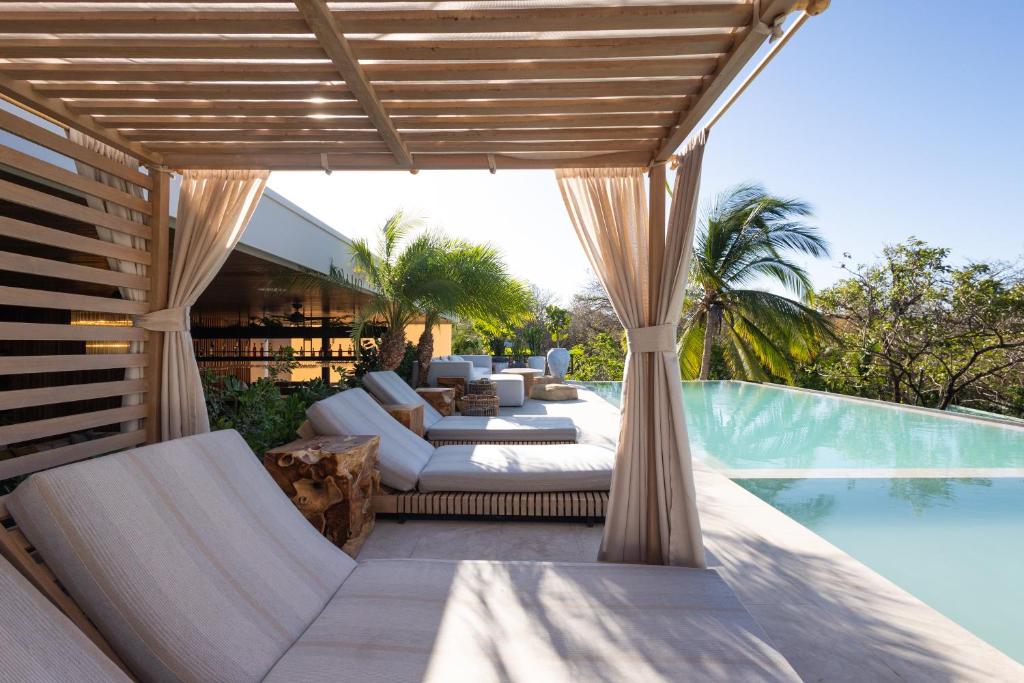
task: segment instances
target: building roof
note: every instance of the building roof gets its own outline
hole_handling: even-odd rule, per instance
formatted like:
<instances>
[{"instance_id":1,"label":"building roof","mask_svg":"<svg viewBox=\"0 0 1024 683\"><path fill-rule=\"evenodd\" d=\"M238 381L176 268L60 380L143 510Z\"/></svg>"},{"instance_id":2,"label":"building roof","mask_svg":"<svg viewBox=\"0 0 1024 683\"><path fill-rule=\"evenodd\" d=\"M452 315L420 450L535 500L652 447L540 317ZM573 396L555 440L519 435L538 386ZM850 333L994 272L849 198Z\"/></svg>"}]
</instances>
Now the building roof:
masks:
<instances>
[{"instance_id":1,"label":"building roof","mask_svg":"<svg viewBox=\"0 0 1024 683\"><path fill-rule=\"evenodd\" d=\"M667 160L765 40L775 20L793 8L796 0L548 0L485 2L370 1L328 3L320 0L225 2L105 2L4 2L0 46L0 93L153 163L179 168L352 169L521 168L647 164Z\"/></svg>"}]
</instances>

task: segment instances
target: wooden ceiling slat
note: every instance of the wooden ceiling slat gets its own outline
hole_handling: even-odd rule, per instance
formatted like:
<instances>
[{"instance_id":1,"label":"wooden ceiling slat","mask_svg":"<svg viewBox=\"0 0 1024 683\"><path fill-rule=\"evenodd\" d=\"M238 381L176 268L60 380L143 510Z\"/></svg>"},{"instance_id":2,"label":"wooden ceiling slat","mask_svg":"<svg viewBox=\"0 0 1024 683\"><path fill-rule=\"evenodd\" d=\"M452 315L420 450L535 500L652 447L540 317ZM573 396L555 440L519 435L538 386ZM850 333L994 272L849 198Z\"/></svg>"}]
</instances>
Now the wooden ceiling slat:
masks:
<instances>
[{"instance_id":1,"label":"wooden ceiling slat","mask_svg":"<svg viewBox=\"0 0 1024 683\"><path fill-rule=\"evenodd\" d=\"M369 64L362 67L367 77L375 84L388 81L414 82L419 81L505 81L561 79L640 78L667 77L699 77L711 75L718 66L718 59L702 57L669 57L665 58L489 62L425 62ZM17 62L0 64L0 71L11 77L42 81L148 81L228 82L233 81L262 82L314 82L343 80L332 64L277 63L249 64L234 62L95 63L89 62L55 63Z\"/></svg>"},{"instance_id":2,"label":"wooden ceiling slat","mask_svg":"<svg viewBox=\"0 0 1024 683\"><path fill-rule=\"evenodd\" d=\"M557 31L592 31L739 28L749 26L751 19L751 5L743 0L732 2L690 2L592 6L582 4L559 7L526 7L483 9L403 9L399 10L335 9L332 13L347 33L362 34L482 33ZM138 9L29 9L4 12L5 33L102 34L267 34L272 26L274 34L309 34L309 29L297 10L257 8L207 9L149 7Z\"/></svg>"},{"instance_id":3,"label":"wooden ceiling slat","mask_svg":"<svg viewBox=\"0 0 1024 683\"><path fill-rule=\"evenodd\" d=\"M655 140L665 136L667 128L659 126L623 128L562 128L515 130L503 129L480 129L437 131L419 131L415 130L403 132L403 138L407 141L478 141L493 142L559 140ZM375 141L379 138L373 130L281 130L266 129L246 130L181 130L137 129L122 132L127 139L146 142L236 142L310 140L319 141L349 141L358 142Z\"/></svg>"},{"instance_id":4,"label":"wooden ceiling slat","mask_svg":"<svg viewBox=\"0 0 1024 683\"><path fill-rule=\"evenodd\" d=\"M484 59L575 59L615 57L663 57L693 55L717 56L729 52L735 36L724 33L715 35L606 36L596 37L444 40L390 40L350 38L349 42L356 55L362 60L459 60L478 61ZM186 54L193 59L251 59L255 53L263 59L322 59L323 52L313 37L233 37L223 36L193 37L149 37L11 36L0 36L0 58L154 58L179 59Z\"/></svg>"},{"instance_id":5,"label":"wooden ceiling slat","mask_svg":"<svg viewBox=\"0 0 1024 683\"><path fill-rule=\"evenodd\" d=\"M385 83L375 84L375 89L381 98L398 100L419 99L456 99L525 98L545 96L574 97L674 96L697 93L701 80L692 78L664 78L660 79L631 80L469 83ZM35 86L36 91L47 96L80 100L91 99L215 100L261 100L265 101L298 100L317 98L337 99L353 99L345 84L302 85L285 83L262 87L249 84L175 83L106 84L92 83L40 83Z\"/></svg>"},{"instance_id":6,"label":"wooden ceiling slat","mask_svg":"<svg viewBox=\"0 0 1024 683\"><path fill-rule=\"evenodd\" d=\"M580 113L630 113L675 112L685 105L685 98L636 98L551 99L407 101L385 101L384 106L394 115L449 115L490 113L501 114ZM361 106L355 102L338 102L327 105L307 102L259 102L207 101L203 102L175 101L163 102L90 100L69 103L68 109L83 114L121 115L137 113L176 115L209 113L247 115L320 115L361 113Z\"/></svg>"},{"instance_id":7,"label":"wooden ceiling slat","mask_svg":"<svg viewBox=\"0 0 1024 683\"><path fill-rule=\"evenodd\" d=\"M670 113L612 114L479 115L447 116L394 116L393 119L400 130L434 130L480 128L508 128L531 129L543 128L634 127L653 126L664 127L674 123L676 116ZM195 116L181 117L161 115L102 116L97 119L104 125L124 131L143 128L157 128L173 130L196 129L257 129L302 130L314 128L355 130L373 128L368 119L357 117L341 117L325 119L313 119L297 116Z\"/></svg>"}]
</instances>

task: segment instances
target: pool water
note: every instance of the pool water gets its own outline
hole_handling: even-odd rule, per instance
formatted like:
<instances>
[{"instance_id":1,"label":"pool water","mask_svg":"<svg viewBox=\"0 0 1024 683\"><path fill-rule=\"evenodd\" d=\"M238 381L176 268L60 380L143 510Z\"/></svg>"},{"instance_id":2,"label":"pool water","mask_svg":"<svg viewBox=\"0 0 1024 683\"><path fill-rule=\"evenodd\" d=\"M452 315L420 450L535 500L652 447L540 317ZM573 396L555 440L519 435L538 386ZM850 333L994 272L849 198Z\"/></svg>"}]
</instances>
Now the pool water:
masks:
<instances>
[{"instance_id":1,"label":"pool water","mask_svg":"<svg viewBox=\"0 0 1024 683\"><path fill-rule=\"evenodd\" d=\"M693 456L722 471L740 485L1017 660L1024 663L1024 468L1024 427L953 416L825 394L738 382L683 382L683 395ZM621 382L586 383L586 387L618 406Z\"/></svg>"},{"instance_id":2,"label":"pool water","mask_svg":"<svg viewBox=\"0 0 1024 683\"><path fill-rule=\"evenodd\" d=\"M1024 478L968 479L920 478L877 479L760 479L735 481L745 488L1012 657L1024 664Z\"/></svg>"},{"instance_id":3,"label":"pool water","mask_svg":"<svg viewBox=\"0 0 1024 683\"><path fill-rule=\"evenodd\" d=\"M687 424L693 456L725 469L806 470L825 469L888 469L1024 468L1024 427L904 408L878 402L859 401L834 395L740 382L683 382L683 393ZM610 402L618 405L622 384L618 382L583 383Z\"/></svg>"}]
</instances>

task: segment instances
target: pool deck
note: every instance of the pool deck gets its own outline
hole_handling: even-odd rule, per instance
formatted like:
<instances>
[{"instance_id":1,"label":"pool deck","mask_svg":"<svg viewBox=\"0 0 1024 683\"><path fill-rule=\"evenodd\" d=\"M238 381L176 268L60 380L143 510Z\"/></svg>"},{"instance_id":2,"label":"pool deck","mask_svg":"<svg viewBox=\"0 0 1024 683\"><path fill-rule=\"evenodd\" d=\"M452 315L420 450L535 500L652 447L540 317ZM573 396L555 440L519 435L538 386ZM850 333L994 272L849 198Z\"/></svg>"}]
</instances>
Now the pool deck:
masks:
<instances>
[{"instance_id":1,"label":"pool deck","mask_svg":"<svg viewBox=\"0 0 1024 683\"><path fill-rule=\"evenodd\" d=\"M709 567L719 572L772 641L805 681L856 682L1024 681L1024 667L842 551L717 472L697 464L695 478ZM600 544L601 528L569 523L476 521L379 521L358 559L397 558L594 561ZM581 391L581 401L543 404L531 401L522 409L503 409L503 414L544 414L573 416L582 432L581 441L614 445L618 426L618 411L591 392Z\"/></svg>"}]
</instances>

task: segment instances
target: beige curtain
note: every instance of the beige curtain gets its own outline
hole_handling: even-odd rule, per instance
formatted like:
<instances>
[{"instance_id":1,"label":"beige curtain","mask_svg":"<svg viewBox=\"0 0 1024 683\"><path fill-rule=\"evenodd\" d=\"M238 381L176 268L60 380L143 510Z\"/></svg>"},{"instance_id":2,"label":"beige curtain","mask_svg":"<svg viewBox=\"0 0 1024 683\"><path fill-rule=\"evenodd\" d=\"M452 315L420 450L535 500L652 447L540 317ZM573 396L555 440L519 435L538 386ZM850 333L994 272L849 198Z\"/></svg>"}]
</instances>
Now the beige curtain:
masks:
<instances>
[{"instance_id":1,"label":"beige curtain","mask_svg":"<svg viewBox=\"0 0 1024 683\"><path fill-rule=\"evenodd\" d=\"M209 422L189 328L189 310L217 273L245 230L266 185L269 171L185 171L182 178L176 218L173 254L169 280L168 308L139 318L140 327L165 332L161 389L161 432L165 440L209 431Z\"/></svg>"},{"instance_id":2,"label":"beige curtain","mask_svg":"<svg viewBox=\"0 0 1024 683\"><path fill-rule=\"evenodd\" d=\"M145 199L145 193L143 188L122 178L75 160L77 174L141 199ZM68 136L71 141L134 170L140 167L138 160L74 129L69 129ZM121 218L145 224L145 216L137 211L97 197L86 195L87 204L92 208ZM148 252L148 240L96 225L97 236L101 240ZM107 258L110 270L145 277L147 273L147 266L124 260ZM142 289L119 287L120 297L130 301L143 302L148 300L148 292ZM122 406L132 406L143 402L143 394L132 394L123 396ZM126 368L125 380L141 379L144 375L144 368ZM140 426L138 419L121 423L121 431L128 432L138 430ZM143 353L144 342L130 342L129 353Z\"/></svg>"},{"instance_id":3,"label":"beige curtain","mask_svg":"<svg viewBox=\"0 0 1024 683\"><path fill-rule=\"evenodd\" d=\"M676 179L662 264L652 272L660 272L656 314L652 320L648 306L649 278L654 264L649 263L648 207L643 169L566 169L555 173L573 225L595 272L604 286L629 339L623 390L620 435L607 516L599 560L704 567L705 559L696 502L691 459L684 418L675 335L682 305L692 245L699 180L706 132L694 139L683 155Z\"/></svg>"}]
</instances>

